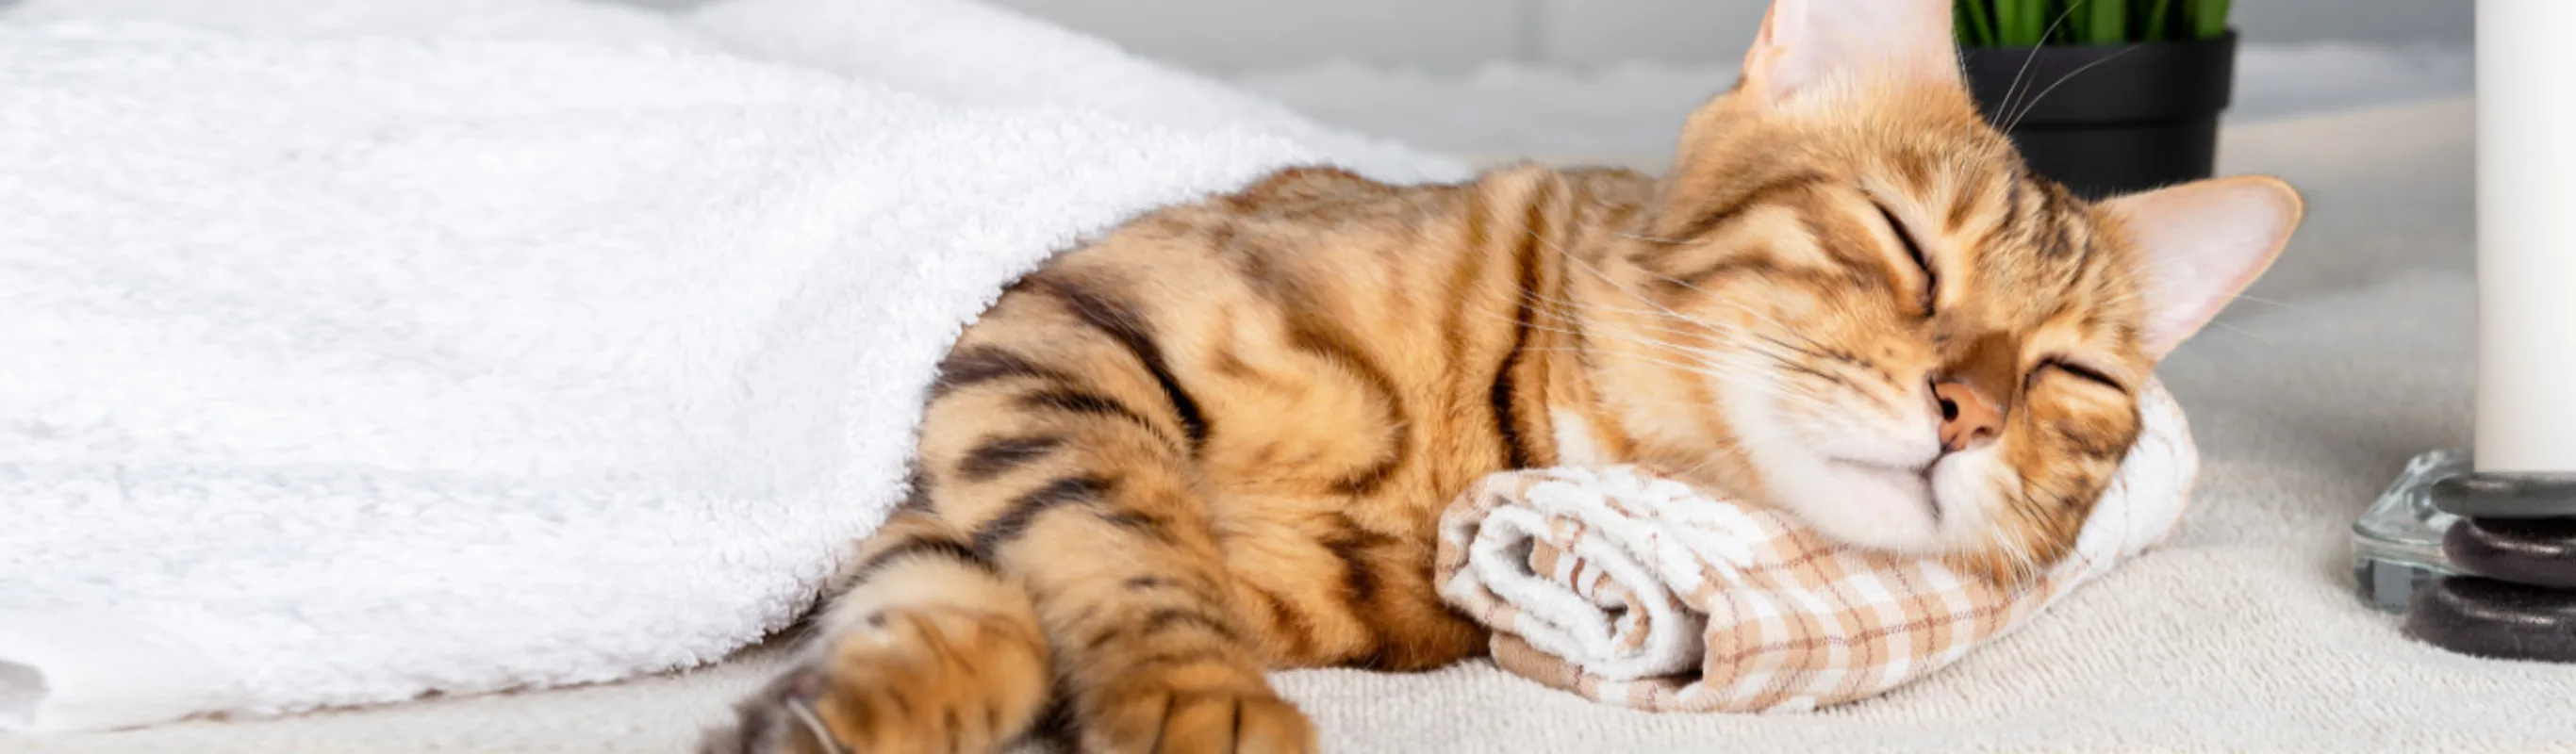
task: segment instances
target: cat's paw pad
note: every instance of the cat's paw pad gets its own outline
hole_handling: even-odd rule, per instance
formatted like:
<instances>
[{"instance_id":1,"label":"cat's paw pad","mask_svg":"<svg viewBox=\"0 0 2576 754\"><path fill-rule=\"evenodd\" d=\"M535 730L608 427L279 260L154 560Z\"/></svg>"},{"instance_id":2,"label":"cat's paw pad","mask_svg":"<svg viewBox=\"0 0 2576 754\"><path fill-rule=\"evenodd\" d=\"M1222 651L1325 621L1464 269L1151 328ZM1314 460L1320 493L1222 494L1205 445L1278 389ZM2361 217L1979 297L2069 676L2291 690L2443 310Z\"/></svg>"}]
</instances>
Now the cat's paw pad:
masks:
<instances>
[{"instance_id":1,"label":"cat's paw pad","mask_svg":"<svg viewBox=\"0 0 2576 754\"><path fill-rule=\"evenodd\" d=\"M972 616L942 613L878 615L837 637L818 658L792 670L742 704L733 729L709 733L704 754L789 754L949 752L996 752L1031 725L1045 701L1049 673L1038 638L1006 621L978 620Z\"/></svg>"},{"instance_id":2,"label":"cat's paw pad","mask_svg":"<svg viewBox=\"0 0 2576 754\"><path fill-rule=\"evenodd\" d=\"M1182 691L1145 688L1104 699L1084 732L1091 750L1122 753L1143 752L1271 754L1306 754L1317 750L1316 732L1304 714L1266 689Z\"/></svg>"}]
</instances>

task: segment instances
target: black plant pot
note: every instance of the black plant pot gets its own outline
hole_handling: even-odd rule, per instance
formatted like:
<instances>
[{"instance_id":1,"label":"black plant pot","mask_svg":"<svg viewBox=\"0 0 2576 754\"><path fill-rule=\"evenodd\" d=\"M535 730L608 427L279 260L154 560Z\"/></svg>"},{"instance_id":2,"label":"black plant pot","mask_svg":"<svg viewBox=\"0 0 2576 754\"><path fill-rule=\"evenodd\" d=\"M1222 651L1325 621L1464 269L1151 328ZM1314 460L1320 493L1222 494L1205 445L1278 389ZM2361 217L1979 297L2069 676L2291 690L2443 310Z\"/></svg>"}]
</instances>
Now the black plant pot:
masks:
<instances>
[{"instance_id":1,"label":"black plant pot","mask_svg":"<svg viewBox=\"0 0 2576 754\"><path fill-rule=\"evenodd\" d=\"M2230 104L2238 36L2233 30L2210 40L2110 45L1964 49L1962 56L1970 89L1989 121L2005 128L2035 172L2056 180L2083 197L2100 198L2211 177L2214 172L2220 114Z\"/></svg>"}]
</instances>

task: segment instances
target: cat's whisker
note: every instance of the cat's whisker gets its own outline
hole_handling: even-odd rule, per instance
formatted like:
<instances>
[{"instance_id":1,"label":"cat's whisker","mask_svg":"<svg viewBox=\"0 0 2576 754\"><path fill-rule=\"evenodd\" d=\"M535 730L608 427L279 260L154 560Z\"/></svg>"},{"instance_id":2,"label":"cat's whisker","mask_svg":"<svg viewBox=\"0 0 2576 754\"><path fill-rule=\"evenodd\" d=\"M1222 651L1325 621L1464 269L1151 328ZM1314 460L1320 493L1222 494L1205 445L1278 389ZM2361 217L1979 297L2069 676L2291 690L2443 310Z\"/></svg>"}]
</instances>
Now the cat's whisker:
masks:
<instances>
[{"instance_id":1,"label":"cat's whisker","mask_svg":"<svg viewBox=\"0 0 2576 754\"><path fill-rule=\"evenodd\" d=\"M1647 273L1700 294L1708 300L1718 304L1733 307L1739 311L1762 321L1805 342L1816 349L1821 350L1823 346L1773 317L1740 302L1716 295L1694 284L1651 271ZM1809 351L1810 355L1823 356L1824 354L1814 351Z\"/></svg>"},{"instance_id":2,"label":"cat's whisker","mask_svg":"<svg viewBox=\"0 0 2576 754\"><path fill-rule=\"evenodd\" d=\"M1708 361L1698 354L1681 350L1673 346L1648 340L1622 337L1618 339L1636 343L1683 361L1676 361L1646 354L1630 354L1630 358L1666 366L1685 371L1725 379L1740 379L1758 374L1729 365ZM1586 354L1586 349L1564 346L1529 346L1524 349L1531 352L1558 352ZM1530 325L1535 329L1570 334L1574 332L1538 325Z\"/></svg>"},{"instance_id":3,"label":"cat's whisker","mask_svg":"<svg viewBox=\"0 0 2576 754\"><path fill-rule=\"evenodd\" d=\"M1674 361L1648 355L1631 355L1631 358L1730 380L1751 380L1770 376L1771 373L1752 366L1704 359L1691 354L1674 354L1688 363ZM1557 352L1580 353L1581 349L1560 346L1550 347L1534 347L1527 349L1534 352ZM1823 400L1824 396L1801 393L1780 392L1783 397ZM1770 384L1769 380L1760 380L1754 384Z\"/></svg>"},{"instance_id":4,"label":"cat's whisker","mask_svg":"<svg viewBox=\"0 0 2576 754\"><path fill-rule=\"evenodd\" d=\"M1599 311L1682 321L1688 321L1673 316L1662 311L1618 306L1612 304L1595 302L1577 302L1570 298L1549 295L1532 291L1532 298L1568 307L1579 307Z\"/></svg>"},{"instance_id":5,"label":"cat's whisker","mask_svg":"<svg viewBox=\"0 0 2576 754\"><path fill-rule=\"evenodd\" d=\"M1665 319L1671 322L1679 322L1688 327L1678 327L1665 322L1651 321L1628 323L1626 327L1687 338L1706 332L1722 336L1733 335L1753 335L1771 344L1789 348L1791 353L1806 353L1812 356L1820 355L1790 346L1775 339L1732 324L1721 324L1695 320L1691 321ZM1765 343L1744 343L1730 339L1728 342L1749 347L1762 347Z\"/></svg>"},{"instance_id":6,"label":"cat's whisker","mask_svg":"<svg viewBox=\"0 0 2576 754\"><path fill-rule=\"evenodd\" d=\"M1850 409L1834 401L1833 396L1815 393L1809 385L1766 378L1775 377L1778 373L1752 368L1742 368L1738 372L1715 375L1735 383L1730 387L1746 396L1771 398L1778 406L1804 408L1814 413L1806 418L1809 422L1835 428L1851 428Z\"/></svg>"},{"instance_id":7,"label":"cat's whisker","mask_svg":"<svg viewBox=\"0 0 2576 754\"><path fill-rule=\"evenodd\" d=\"M1742 344L1749 347L1742 351L1702 348L1635 337L1629 335L1619 334L1611 336L1613 341L1637 343L1668 353L1691 358L1714 367L1719 366L1740 370L1737 374L1770 374L1759 369L1761 365L1742 363L1738 360L1751 356L1759 356L1785 368L1790 364L1780 353L1765 351L1760 344Z\"/></svg>"},{"instance_id":8,"label":"cat's whisker","mask_svg":"<svg viewBox=\"0 0 2576 754\"><path fill-rule=\"evenodd\" d=\"M2077 76L2095 67L2117 59L2142 47L2133 45L2080 67L2062 77L2024 105L2020 111L2009 119L2009 125L2004 126L2003 130L2009 131L2019 125L2020 121L2034 111L2047 95Z\"/></svg>"},{"instance_id":9,"label":"cat's whisker","mask_svg":"<svg viewBox=\"0 0 2576 754\"><path fill-rule=\"evenodd\" d=\"M1703 352L1653 341L1614 335L1614 339L1647 346L1667 355L1690 362L1686 364L1642 354L1630 354L1633 358L1715 377L1734 379L1767 376L1771 374L1756 367L1731 361L1710 359L1707 354L1714 352ZM1526 350L1541 352L1587 353L1585 349L1563 346L1544 347L1532 346ZM1538 326L1539 329L1571 334L1571 332Z\"/></svg>"},{"instance_id":10,"label":"cat's whisker","mask_svg":"<svg viewBox=\"0 0 2576 754\"><path fill-rule=\"evenodd\" d=\"M2316 307L2270 299L2240 293L2229 300L2234 301L2240 300L2277 307L2287 311L2304 315L2319 316L2324 316L2324 312Z\"/></svg>"},{"instance_id":11,"label":"cat's whisker","mask_svg":"<svg viewBox=\"0 0 2576 754\"><path fill-rule=\"evenodd\" d=\"M2032 50L2008 87L2000 112L2008 112L2014 109L2018 96L2028 92L2023 87L2030 69L2040 52L2045 46L2044 41L2058 30L2086 0L2077 0L2060 13L2041 34L2041 44L2035 44Z\"/></svg>"},{"instance_id":12,"label":"cat's whisker","mask_svg":"<svg viewBox=\"0 0 2576 754\"><path fill-rule=\"evenodd\" d=\"M2239 326L2212 318L2206 325L2221 328L2233 334L2242 336L2254 341L2258 344L2266 346L2275 346L2280 345L2277 341L2269 337L2261 335Z\"/></svg>"},{"instance_id":13,"label":"cat's whisker","mask_svg":"<svg viewBox=\"0 0 2576 754\"><path fill-rule=\"evenodd\" d=\"M1679 245L1689 243L1687 240L1652 237L1634 234L1622 231L1616 234L1620 237L1644 242L1671 245Z\"/></svg>"},{"instance_id":14,"label":"cat's whisker","mask_svg":"<svg viewBox=\"0 0 2576 754\"><path fill-rule=\"evenodd\" d=\"M1802 363L1796 357L1804 355L1797 351L1786 350L1767 342L1738 342L1730 342L1730 349L1707 348L1677 344L1672 347L1697 355L1722 358L1733 358L1747 356L1758 356L1768 361L1772 365L1786 371L1806 371L1816 369Z\"/></svg>"},{"instance_id":15,"label":"cat's whisker","mask_svg":"<svg viewBox=\"0 0 2576 754\"><path fill-rule=\"evenodd\" d=\"M1569 255L1544 237L1538 237L1538 232L1530 232L1530 228L1521 230L1527 233L1545 247L1550 247L1558 253L1558 257L1562 257L1570 262L1577 262L1577 265L1584 265L1584 270L1595 275L1604 283L1609 283L1614 288L1618 288L1633 299L1638 299L1641 303L1656 307L1654 314L1690 324L1695 324L1695 327L1704 327L1712 332L1727 332L1716 324L1711 324L1695 317L1687 317L1687 314L1680 314L1680 311L1673 311L1667 306L1663 306L1652 299L1648 299L1635 291L1630 291L1619 283L1590 262L1586 262L1576 255ZM1672 345L1664 345L1664 342L1651 342L1651 340L1636 340L1636 342L1644 342L1655 347L1672 347ZM1571 309L1579 309L1579 301L1561 301L1561 304L1565 304ZM1533 293L1533 299L1548 299L1545 293ZM1584 332L1564 332L1564 335L1577 335L1577 337L1584 337ZM1561 314L1566 320L1566 324L1580 324L1574 321L1574 317L1565 317Z\"/></svg>"},{"instance_id":16,"label":"cat's whisker","mask_svg":"<svg viewBox=\"0 0 2576 754\"><path fill-rule=\"evenodd\" d=\"M1750 464L1754 463L1754 452L1770 449L1777 446L1792 445L1803 447L1807 444L1807 439L1785 431L1765 434L1744 434L1734 442L1720 448L1721 455L1713 456L1712 460L1734 457Z\"/></svg>"},{"instance_id":17,"label":"cat's whisker","mask_svg":"<svg viewBox=\"0 0 2576 754\"><path fill-rule=\"evenodd\" d=\"M1578 255L1565 253L1561 248L1557 250L1560 257L1582 267L1586 272L1641 303L1646 304L1674 318L1685 321L1698 322L1697 318L1675 311L1621 283ZM1523 228L1524 232L1528 232L1543 244L1552 248L1556 245L1542 237L1538 236L1534 230Z\"/></svg>"},{"instance_id":18,"label":"cat's whisker","mask_svg":"<svg viewBox=\"0 0 2576 754\"><path fill-rule=\"evenodd\" d=\"M1689 329L1656 322L1633 323L1630 327L1671 335L1687 337L1705 331L1719 335L1741 334L1754 336L1762 342L1745 343L1734 341L1728 342L1745 347L1760 348L1767 346L1777 346L1788 350L1777 353L1800 354L1815 356L1821 355L1781 342L1775 338L1753 331L1730 325L1719 325L1703 322L1689 322Z\"/></svg>"},{"instance_id":19,"label":"cat's whisker","mask_svg":"<svg viewBox=\"0 0 2576 754\"><path fill-rule=\"evenodd\" d=\"M1759 374L1730 374L1717 367L1703 363L1687 363L1648 356L1632 356L1641 361L1665 366L1683 371L1736 382L1752 382ZM1765 390L1766 394L1784 401L1804 405L1826 415L1832 415L1833 408L1820 397L1779 390ZM1556 347L1532 349L1536 351L1571 351L1575 349Z\"/></svg>"},{"instance_id":20,"label":"cat's whisker","mask_svg":"<svg viewBox=\"0 0 2576 754\"><path fill-rule=\"evenodd\" d=\"M1523 325L1535 330L1583 338L1600 339L1605 337L1611 341L1631 343L1682 355L1689 355L1681 346L1618 333L1594 333L1536 322L1527 322L1492 311L1480 309L1477 313L1491 318ZM1583 349L1566 348L1579 354Z\"/></svg>"},{"instance_id":21,"label":"cat's whisker","mask_svg":"<svg viewBox=\"0 0 2576 754\"><path fill-rule=\"evenodd\" d=\"M1774 374L1755 367L1684 357L1689 363L1642 355L1632 355L1631 358L1680 370L1729 381L1739 388L1757 390L1758 394L1816 411L1816 420L1838 427L1849 426L1841 420L1845 410L1831 402L1829 397L1792 389L1793 385L1784 385L1774 380L1764 379ZM1530 347L1528 351L1580 353L1581 349L1557 346L1553 347Z\"/></svg>"}]
</instances>

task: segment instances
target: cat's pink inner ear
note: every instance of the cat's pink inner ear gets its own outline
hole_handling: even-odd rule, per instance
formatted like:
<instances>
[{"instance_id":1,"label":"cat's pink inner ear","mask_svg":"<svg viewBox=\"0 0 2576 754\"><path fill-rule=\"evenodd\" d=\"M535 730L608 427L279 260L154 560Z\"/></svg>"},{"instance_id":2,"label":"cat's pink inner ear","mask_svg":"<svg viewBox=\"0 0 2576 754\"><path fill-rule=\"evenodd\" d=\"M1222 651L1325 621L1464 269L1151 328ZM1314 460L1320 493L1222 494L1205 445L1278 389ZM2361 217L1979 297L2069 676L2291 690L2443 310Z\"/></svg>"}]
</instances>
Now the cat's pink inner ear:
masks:
<instances>
[{"instance_id":1,"label":"cat's pink inner ear","mask_svg":"<svg viewBox=\"0 0 2576 754\"><path fill-rule=\"evenodd\" d=\"M1774 0L1760 33L1747 54L1744 67L1747 87L1772 100L1785 99L1844 75L1908 83L1960 87L1962 82L1953 35L1953 0Z\"/></svg>"},{"instance_id":2,"label":"cat's pink inner ear","mask_svg":"<svg viewBox=\"0 0 2576 754\"><path fill-rule=\"evenodd\" d=\"M2117 218L2137 251L2142 295L2147 311L2143 342L2150 355L2159 359L2196 333L2268 269L2292 235L2304 212L2303 200L2289 184L2266 176L2206 180L2108 200L2103 206Z\"/></svg>"}]
</instances>

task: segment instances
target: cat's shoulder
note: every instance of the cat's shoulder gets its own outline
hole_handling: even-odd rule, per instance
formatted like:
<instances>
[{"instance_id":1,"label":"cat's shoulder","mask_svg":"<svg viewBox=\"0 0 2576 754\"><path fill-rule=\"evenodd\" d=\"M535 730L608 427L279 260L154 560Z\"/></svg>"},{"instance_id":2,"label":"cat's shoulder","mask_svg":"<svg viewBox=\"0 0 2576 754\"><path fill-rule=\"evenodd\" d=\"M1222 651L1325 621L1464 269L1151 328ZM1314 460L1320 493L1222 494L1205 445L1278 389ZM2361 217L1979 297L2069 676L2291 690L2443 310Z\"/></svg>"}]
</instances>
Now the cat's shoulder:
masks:
<instances>
[{"instance_id":1,"label":"cat's shoulder","mask_svg":"<svg viewBox=\"0 0 2576 754\"><path fill-rule=\"evenodd\" d=\"M1279 209L1282 205L1391 198L1404 191L1406 187L1374 180L1349 170L1329 165L1308 165L1290 167L1274 171L1237 192L1219 197L1219 201L1225 208L1239 212L1256 213Z\"/></svg>"}]
</instances>

